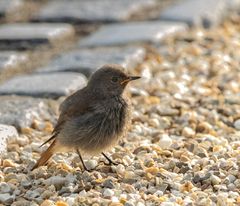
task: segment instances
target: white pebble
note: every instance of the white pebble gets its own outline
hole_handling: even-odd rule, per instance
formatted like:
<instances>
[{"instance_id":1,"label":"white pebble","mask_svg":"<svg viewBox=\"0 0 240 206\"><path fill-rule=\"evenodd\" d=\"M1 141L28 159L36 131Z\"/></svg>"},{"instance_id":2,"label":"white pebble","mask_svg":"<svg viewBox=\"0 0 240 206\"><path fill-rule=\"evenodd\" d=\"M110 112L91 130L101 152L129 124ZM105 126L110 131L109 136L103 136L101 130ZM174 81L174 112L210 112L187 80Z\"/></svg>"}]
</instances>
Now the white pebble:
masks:
<instances>
[{"instance_id":1,"label":"white pebble","mask_svg":"<svg viewBox=\"0 0 240 206\"><path fill-rule=\"evenodd\" d=\"M240 119L239 119L235 121L234 124L235 129L240 130Z\"/></svg>"},{"instance_id":2,"label":"white pebble","mask_svg":"<svg viewBox=\"0 0 240 206\"><path fill-rule=\"evenodd\" d=\"M92 159L90 160L89 160L86 162L85 163L86 167L90 170L95 169L97 167L98 163L96 160Z\"/></svg>"},{"instance_id":3,"label":"white pebble","mask_svg":"<svg viewBox=\"0 0 240 206\"><path fill-rule=\"evenodd\" d=\"M137 206L145 206L145 204L141 202L139 202L138 201Z\"/></svg>"},{"instance_id":4,"label":"white pebble","mask_svg":"<svg viewBox=\"0 0 240 206\"><path fill-rule=\"evenodd\" d=\"M120 175L124 175L125 171L125 167L121 164L118 164L116 168L116 173Z\"/></svg>"},{"instance_id":5,"label":"white pebble","mask_svg":"<svg viewBox=\"0 0 240 206\"><path fill-rule=\"evenodd\" d=\"M221 179L217 176L216 175L212 175L211 178L210 178L213 185L216 185L221 183Z\"/></svg>"},{"instance_id":6,"label":"white pebble","mask_svg":"<svg viewBox=\"0 0 240 206\"><path fill-rule=\"evenodd\" d=\"M111 201L114 203L118 203L119 201L118 197L114 196L111 198Z\"/></svg>"},{"instance_id":7,"label":"white pebble","mask_svg":"<svg viewBox=\"0 0 240 206\"><path fill-rule=\"evenodd\" d=\"M132 164L133 160L128 156L126 154L123 158L123 162L125 165L129 165Z\"/></svg>"},{"instance_id":8,"label":"white pebble","mask_svg":"<svg viewBox=\"0 0 240 206\"><path fill-rule=\"evenodd\" d=\"M195 134L195 132L192 128L188 127L184 127L182 131L182 135L185 137L190 138L194 136Z\"/></svg>"},{"instance_id":9,"label":"white pebble","mask_svg":"<svg viewBox=\"0 0 240 206\"><path fill-rule=\"evenodd\" d=\"M107 188L107 189L104 190L103 195L105 197L110 197L114 195L114 191L112 190Z\"/></svg>"},{"instance_id":10,"label":"white pebble","mask_svg":"<svg viewBox=\"0 0 240 206\"><path fill-rule=\"evenodd\" d=\"M68 205L69 206L73 206L74 204L75 198L71 197L68 197L66 200L66 201Z\"/></svg>"},{"instance_id":11,"label":"white pebble","mask_svg":"<svg viewBox=\"0 0 240 206\"><path fill-rule=\"evenodd\" d=\"M84 190L83 190L79 193L79 197L80 195L82 197L87 195L87 192Z\"/></svg>"},{"instance_id":12,"label":"white pebble","mask_svg":"<svg viewBox=\"0 0 240 206\"><path fill-rule=\"evenodd\" d=\"M159 146L163 149L168 149L172 144L172 140L167 134L163 134L159 142Z\"/></svg>"}]
</instances>

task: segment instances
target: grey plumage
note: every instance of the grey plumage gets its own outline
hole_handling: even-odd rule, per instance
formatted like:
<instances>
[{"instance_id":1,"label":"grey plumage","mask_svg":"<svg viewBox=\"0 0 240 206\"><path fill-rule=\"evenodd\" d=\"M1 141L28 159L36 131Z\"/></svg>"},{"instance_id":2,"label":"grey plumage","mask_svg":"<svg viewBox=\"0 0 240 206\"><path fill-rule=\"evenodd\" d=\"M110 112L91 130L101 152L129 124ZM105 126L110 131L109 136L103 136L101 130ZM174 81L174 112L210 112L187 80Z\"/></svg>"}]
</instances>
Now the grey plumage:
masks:
<instances>
[{"instance_id":1,"label":"grey plumage","mask_svg":"<svg viewBox=\"0 0 240 206\"><path fill-rule=\"evenodd\" d=\"M66 151L74 149L79 153L81 160L82 160L79 150L82 152L90 154L97 154L106 150L118 142L118 141L124 134L127 130L130 120L130 106L128 100L123 93L126 86L129 81L140 78L138 77L131 77L125 74L122 67L118 65L105 65L93 74L86 87L76 92L67 98L60 106L60 115L56 127L54 128L53 135L46 143L53 140L49 150L45 151L33 169L41 165L44 165L51 156L53 154L59 151Z\"/></svg>"}]
</instances>

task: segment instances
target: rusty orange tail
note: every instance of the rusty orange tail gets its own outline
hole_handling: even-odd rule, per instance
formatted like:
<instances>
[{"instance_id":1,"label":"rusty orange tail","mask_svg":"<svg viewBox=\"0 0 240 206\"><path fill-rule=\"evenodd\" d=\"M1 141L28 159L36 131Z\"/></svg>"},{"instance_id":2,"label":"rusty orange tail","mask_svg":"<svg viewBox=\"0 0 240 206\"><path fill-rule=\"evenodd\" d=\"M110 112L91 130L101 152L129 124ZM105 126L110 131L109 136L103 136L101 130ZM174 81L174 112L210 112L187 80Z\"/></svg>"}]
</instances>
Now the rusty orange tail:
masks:
<instances>
[{"instance_id":1,"label":"rusty orange tail","mask_svg":"<svg viewBox=\"0 0 240 206\"><path fill-rule=\"evenodd\" d=\"M32 169L33 170L40 166L42 166L46 164L47 162L56 151L56 140L54 140L48 148L47 150L42 153L40 158L37 162Z\"/></svg>"}]
</instances>

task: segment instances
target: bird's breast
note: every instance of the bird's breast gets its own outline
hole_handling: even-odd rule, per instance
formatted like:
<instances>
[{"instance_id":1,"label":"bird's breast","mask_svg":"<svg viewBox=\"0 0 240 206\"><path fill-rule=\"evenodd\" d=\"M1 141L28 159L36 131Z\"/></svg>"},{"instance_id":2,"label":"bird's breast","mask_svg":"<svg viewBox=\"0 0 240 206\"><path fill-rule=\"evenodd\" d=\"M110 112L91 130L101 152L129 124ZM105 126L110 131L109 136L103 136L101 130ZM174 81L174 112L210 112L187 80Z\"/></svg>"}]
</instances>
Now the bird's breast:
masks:
<instances>
[{"instance_id":1,"label":"bird's breast","mask_svg":"<svg viewBox=\"0 0 240 206\"><path fill-rule=\"evenodd\" d=\"M129 106L127 102L122 98L118 97L98 102L92 107L91 111L72 120L67 122L62 132L63 136L62 141L63 142L72 146L77 147L88 153L98 153L105 150L111 146L117 143L119 139L123 136L127 128L129 121Z\"/></svg>"}]
</instances>

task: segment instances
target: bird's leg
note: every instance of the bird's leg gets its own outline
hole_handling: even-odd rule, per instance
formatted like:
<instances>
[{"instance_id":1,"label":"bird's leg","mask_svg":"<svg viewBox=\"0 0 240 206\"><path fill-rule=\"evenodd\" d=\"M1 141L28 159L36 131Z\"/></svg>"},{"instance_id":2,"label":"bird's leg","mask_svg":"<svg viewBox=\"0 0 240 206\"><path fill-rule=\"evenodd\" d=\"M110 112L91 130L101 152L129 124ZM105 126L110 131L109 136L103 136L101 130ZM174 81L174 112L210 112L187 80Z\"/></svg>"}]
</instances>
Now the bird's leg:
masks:
<instances>
[{"instance_id":1,"label":"bird's leg","mask_svg":"<svg viewBox=\"0 0 240 206\"><path fill-rule=\"evenodd\" d=\"M112 165L110 164L117 165L117 163L115 163L112 159L111 161L111 157L110 159L106 154L102 152L102 155L107 159L109 163L106 165Z\"/></svg>"},{"instance_id":2,"label":"bird's leg","mask_svg":"<svg viewBox=\"0 0 240 206\"><path fill-rule=\"evenodd\" d=\"M84 163L84 162L81 155L79 150L77 148L76 150L82 163L84 170L89 171Z\"/></svg>"}]
</instances>

